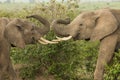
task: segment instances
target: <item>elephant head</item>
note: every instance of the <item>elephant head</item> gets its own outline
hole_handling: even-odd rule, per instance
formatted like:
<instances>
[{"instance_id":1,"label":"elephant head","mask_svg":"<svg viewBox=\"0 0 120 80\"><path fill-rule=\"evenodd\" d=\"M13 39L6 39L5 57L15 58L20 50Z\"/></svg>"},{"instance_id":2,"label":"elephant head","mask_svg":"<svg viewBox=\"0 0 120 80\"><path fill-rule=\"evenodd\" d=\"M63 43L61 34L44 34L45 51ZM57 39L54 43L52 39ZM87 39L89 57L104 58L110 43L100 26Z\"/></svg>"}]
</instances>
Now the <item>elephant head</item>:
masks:
<instances>
[{"instance_id":1,"label":"elephant head","mask_svg":"<svg viewBox=\"0 0 120 80\"><path fill-rule=\"evenodd\" d=\"M102 9L100 10L94 11L84 12L77 16L73 21L69 23L65 20L61 19L56 20L52 22L52 28L56 34L57 36L61 36L65 37L69 35L70 36L74 39L78 39L91 40L101 40L105 37L109 35L114 32L117 28L118 26L117 21L112 13L109 9Z\"/></svg>"},{"instance_id":2,"label":"elephant head","mask_svg":"<svg viewBox=\"0 0 120 80\"><path fill-rule=\"evenodd\" d=\"M53 31L55 32L57 36L61 36L65 38L61 38L57 37L57 38L58 39L53 41L58 41L70 39L71 38L79 40L84 40L97 41L95 40L100 41L100 44L98 57L96 67L94 74L94 80L103 80L104 71L105 65L109 63L112 58L113 54L115 50L116 45L118 49L119 45L120 44L116 44L120 42L120 27L119 29L120 23L120 10L112 9L100 9L100 10L84 12L77 16L74 20L67 24L63 24L68 22L65 21L67 20L60 19L53 21L52 26ZM69 36L69 38L67 37L65 36Z\"/></svg>"},{"instance_id":3,"label":"elephant head","mask_svg":"<svg viewBox=\"0 0 120 80\"><path fill-rule=\"evenodd\" d=\"M50 23L46 20L40 16L36 15L30 15L32 16L27 16L27 18L33 17L34 18L35 18L41 22L44 26L42 26L40 27L35 25L31 22L27 20L23 19L14 19L9 22L6 26L6 28L4 32L4 35L5 37L12 46L21 47L19 48L24 48L26 44L31 44L36 43L39 39L39 43L40 41L41 43L43 42L45 43L44 39L42 37L49 32L50 28Z\"/></svg>"},{"instance_id":4,"label":"elephant head","mask_svg":"<svg viewBox=\"0 0 120 80\"><path fill-rule=\"evenodd\" d=\"M24 46L28 44L33 44L37 42L44 43L44 44L47 43L51 43L51 42L43 38L44 35L47 34L50 29L50 25L48 21L40 16L36 15L31 15L33 16L28 16L31 17L36 18L38 20L44 25L44 27L40 27L35 25L31 22L25 19L12 19L4 18L0 18L0 67L1 65L0 70L0 80L4 80L4 76L2 75L6 75L9 76L10 80L17 80L16 77L10 58L10 50L11 46L22 48L26 47ZM52 43L54 43L53 41Z\"/></svg>"}]
</instances>

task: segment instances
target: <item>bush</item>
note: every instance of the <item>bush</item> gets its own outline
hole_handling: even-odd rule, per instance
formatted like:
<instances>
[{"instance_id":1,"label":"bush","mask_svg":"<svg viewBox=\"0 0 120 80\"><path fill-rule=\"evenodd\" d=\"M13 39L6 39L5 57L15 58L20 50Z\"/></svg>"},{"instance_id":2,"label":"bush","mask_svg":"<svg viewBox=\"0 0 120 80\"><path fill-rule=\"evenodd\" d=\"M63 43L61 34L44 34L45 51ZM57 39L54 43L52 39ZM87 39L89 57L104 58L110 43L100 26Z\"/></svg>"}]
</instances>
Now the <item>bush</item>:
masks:
<instances>
[{"instance_id":1,"label":"bush","mask_svg":"<svg viewBox=\"0 0 120 80\"><path fill-rule=\"evenodd\" d=\"M17 48L13 48L11 52L12 52L12 57L14 61L14 63L17 63L28 64L28 67L23 68L22 72L23 71L21 76L25 78L30 78L34 76L39 73L43 73L43 75L50 74L54 75L56 78L56 80L72 80L91 79L92 80L93 76L90 74L93 74L94 69L95 65L97 50L98 47L97 47L99 43L98 42L90 43L92 42L81 41L77 41L69 40L71 41L61 42L60 43L53 45L52 44L46 45L39 45L41 44L32 45L25 48L27 49L21 50L14 50ZM46 37L48 36L48 39L52 38L50 36L50 35L54 35L51 31ZM43 68L44 70L42 70ZM42 72L44 71L44 73Z\"/></svg>"},{"instance_id":2,"label":"bush","mask_svg":"<svg viewBox=\"0 0 120 80\"><path fill-rule=\"evenodd\" d=\"M106 75L105 73L105 80L119 80L120 78L120 50L119 52L114 54L113 60L110 65L106 66L107 68L105 71Z\"/></svg>"}]
</instances>

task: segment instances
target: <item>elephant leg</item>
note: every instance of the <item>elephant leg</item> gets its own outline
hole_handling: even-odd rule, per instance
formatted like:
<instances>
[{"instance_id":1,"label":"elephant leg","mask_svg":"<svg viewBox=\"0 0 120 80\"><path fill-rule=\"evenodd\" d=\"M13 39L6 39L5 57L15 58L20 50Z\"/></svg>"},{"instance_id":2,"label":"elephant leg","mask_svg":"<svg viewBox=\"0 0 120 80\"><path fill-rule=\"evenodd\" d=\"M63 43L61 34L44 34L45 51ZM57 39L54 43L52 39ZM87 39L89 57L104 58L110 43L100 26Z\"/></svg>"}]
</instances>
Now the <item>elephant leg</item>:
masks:
<instances>
[{"instance_id":1,"label":"elephant leg","mask_svg":"<svg viewBox=\"0 0 120 80\"><path fill-rule=\"evenodd\" d=\"M9 76L10 80L18 80L16 79L17 77L12 65L11 60L10 61L8 69Z\"/></svg>"},{"instance_id":2,"label":"elephant leg","mask_svg":"<svg viewBox=\"0 0 120 80\"><path fill-rule=\"evenodd\" d=\"M8 54L6 57L6 53L2 52L4 53L0 53L0 80L5 80L8 75L6 74L8 74L7 70L8 64L8 57L7 59Z\"/></svg>"},{"instance_id":3,"label":"elephant leg","mask_svg":"<svg viewBox=\"0 0 120 80\"><path fill-rule=\"evenodd\" d=\"M8 74L7 69L7 65L1 64L0 75L0 80L4 80L8 79Z\"/></svg>"},{"instance_id":4,"label":"elephant leg","mask_svg":"<svg viewBox=\"0 0 120 80\"><path fill-rule=\"evenodd\" d=\"M14 70L12 64L9 53L5 53L3 54L1 53L2 58L1 56L0 66L1 64L0 71L0 77L1 79L0 80L6 80L7 77L7 80L16 80L16 75Z\"/></svg>"},{"instance_id":5,"label":"elephant leg","mask_svg":"<svg viewBox=\"0 0 120 80\"><path fill-rule=\"evenodd\" d=\"M12 62L10 58L10 52L9 54L5 54L7 55L6 58L6 64L4 68L4 72L5 70L7 75L9 79L10 80L16 80L16 74L13 68Z\"/></svg>"},{"instance_id":6,"label":"elephant leg","mask_svg":"<svg viewBox=\"0 0 120 80\"><path fill-rule=\"evenodd\" d=\"M100 46L98 57L96 67L94 74L94 80L103 80L104 71L104 67L109 63L114 53L115 47L117 43L117 35L113 34L115 35L111 35L105 38L101 41Z\"/></svg>"},{"instance_id":7,"label":"elephant leg","mask_svg":"<svg viewBox=\"0 0 120 80\"><path fill-rule=\"evenodd\" d=\"M12 67L9 65L5 65L2 71L1 72L0 80L16 80L16 75L14 71L13 67Z\"/></svg>"},{"instance_id":8,"label":"elephant leg","mask_svg":"<svg viewBox=\"0 0 120 80\"><path fill-rule=\"evenodd\" d=\"M0 80L4 80L4 76L2 71L0 71Z\"/></svg>"}]
</instances>

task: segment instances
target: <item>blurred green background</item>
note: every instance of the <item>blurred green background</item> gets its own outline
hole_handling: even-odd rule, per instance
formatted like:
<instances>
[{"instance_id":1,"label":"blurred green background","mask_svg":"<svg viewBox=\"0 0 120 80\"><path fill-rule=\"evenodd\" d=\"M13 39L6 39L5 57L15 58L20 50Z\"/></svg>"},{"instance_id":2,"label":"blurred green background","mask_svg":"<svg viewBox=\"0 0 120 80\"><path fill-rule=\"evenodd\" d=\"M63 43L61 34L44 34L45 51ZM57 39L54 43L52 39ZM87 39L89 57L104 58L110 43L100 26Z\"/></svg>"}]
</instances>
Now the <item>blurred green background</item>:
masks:
<instances>
[{"instance_id":1,"label":"blurred green background","mask_svg":"<svg viewBox=\"0 0 120 80\"><path fill-rule=\"evenodd\" d=\"M19 75L22 79L27 80L35 80L36 76L42 76L46 78L49 76L52 76L52 80L93 80L93 74L95 67L98 51L99 46L99 42L87 42L83 40L76 41L71 40L67 41L64 41L57 44L51 44L45 45L39 44L31 45L27 45L25 49L23 50L16 48L12 48L11 51L11 58L15 66L19 64L23 66L17 69L18 70L20 74ZM33 14L37 14L42 16L47 19L51 23L54 19L70 17L72 21L78 14L79 14L84 11L94 10L102 8L111 8L120 9L120 2L103 2L87 3L83 3L73 2L75 3L67 2L58 2L55 0L50 0L50 2L34 3L35 4L29 3L0 3L0 17L17 18L24 18L29 15ZM120 80L120 51L119 53L115 53L113 60L109 66L106 65L104 80ZM49 40L51 40L56 37L55 36L55 35L52 30L45 36L43 36ZM42 25L37 22L37 21L33 19L28 19L32 22L38 25ZM47 80L51 80L49 79L44 79Z\"/></svg>"}]
</instances>

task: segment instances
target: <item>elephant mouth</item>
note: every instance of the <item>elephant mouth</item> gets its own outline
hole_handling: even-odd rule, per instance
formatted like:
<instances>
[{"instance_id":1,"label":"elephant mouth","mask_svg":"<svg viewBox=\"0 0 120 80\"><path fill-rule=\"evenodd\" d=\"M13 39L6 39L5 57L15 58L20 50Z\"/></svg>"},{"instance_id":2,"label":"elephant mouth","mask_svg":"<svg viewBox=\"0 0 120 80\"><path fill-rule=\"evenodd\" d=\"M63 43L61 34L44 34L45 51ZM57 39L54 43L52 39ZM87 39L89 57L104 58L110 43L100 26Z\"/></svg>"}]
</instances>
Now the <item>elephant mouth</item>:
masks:
<instances>
[{"instance_id":1,"label":"elephant mouth","mask_svg":"<svg viewBox=\"0 0 120 80\"><path fill-rule=\"evenodd\" d=\"M38 41L33 37L32 36L32 40L31 43L34 44Z\"/></svg>"},{"instance_id":2,"label":"elephant mouth","mask_svg":"<svg viewBox=\"0 0 120 80\"><path fill-rule=\"evenodd\" d=\"M85 41L89 41L90 39L91 38L86 38Z\"/></svg>"},{"instance_id":3,"label":"elephant mouth","mask_svg":"<svg viewBox=\"0 0 120 80\"><path fill-rule=\"evenodd\" d=\"M13 44L11 44L12 47L17 47Z\"/></svg>"}]
</instances>

